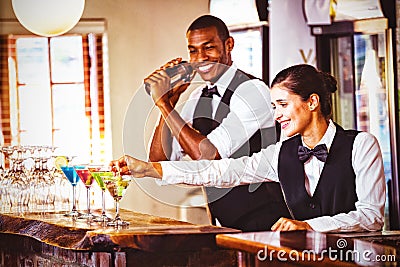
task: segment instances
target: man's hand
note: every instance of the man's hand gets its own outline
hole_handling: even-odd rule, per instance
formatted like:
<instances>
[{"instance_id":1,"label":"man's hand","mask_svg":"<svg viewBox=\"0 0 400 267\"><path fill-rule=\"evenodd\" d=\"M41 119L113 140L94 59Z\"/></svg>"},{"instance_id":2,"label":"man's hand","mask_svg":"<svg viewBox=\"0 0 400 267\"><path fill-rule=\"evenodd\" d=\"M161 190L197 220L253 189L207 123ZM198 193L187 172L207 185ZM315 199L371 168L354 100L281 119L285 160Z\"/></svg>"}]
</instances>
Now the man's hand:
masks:
<instances>
[{"instance_id":1,"label":"man's hand","mask_svg":"<svg viewBox=\"0 0 400 267\"><path fill-rule=\"evenodd\" d=\"M173 67L181 63L182 58L178 58L171 60L166 63L143 80L147 84L148 84L153 100L157 106L167 103L174 107L178 100L180 96L187 88L190 84L183 81L179 81L175 86L175 87L171 89L171 80L165 71L165 69Z\"/></svg>"},{"instance_id":2,"label":"man's hand","mask_svg":"<svg viewBox=\"0 0 400 267\"><path fill-rule=\"evenodd\" d=\"M170 81L170 77L167 74L164 69L159 69L155 71L150 75L144 79L144 81L149 87L152 99L157 106L163 103L169 102Z\"/></svg>"},{"instance_id":3,"label":"man's hand","mask_svg":"<svg viewBox=\"0 0 400 267\"><path fill-rule=\"evenodd\" d=\"M154 133L151 145L149 158L153 161L167 160L171 154L171 149L172 137L176 138L183 150L187 154L193 159L219 159L220 156L216 147L203 135L184 120L175 108L181 94L186 90L190 83L186 82L182 80L177 83L171 91L170 88L170 79L167 75L164 69L174 66L182 62L180 57L167 63L151 75L145 80L150 86L150 90L154 101L162 116L158 125ZM162 170L158 169L158 164L153 164L160 176ZM169 130L166 129L165 124Z\"/></svg>"},{"instance_id":4,"label":"man's hand","mask_svg":"<svg viewBox=\"0 0 400 267\"><path fill-rule=\"evenodd\" d=\"M303 230L313 230L310 225L306 222L295 220L290 219L282 217L271 227L272 232L273 231L284 231Z\"/></svg>"},{"instance_id":5,"label":"man's hand","mask_svg":"<svg viewBox=\"0 0 400 267\"><path fill-rule=\"evenodd\" d=\"M118 159L110 162L110 166L111 166L113 171L118 171L122 175L131 175L137 178L150 177L158 178L162 178L162 169L160 164L158 163L145 162L132 157L127 155L125 155Z\"/></svg>"}]
</instances>

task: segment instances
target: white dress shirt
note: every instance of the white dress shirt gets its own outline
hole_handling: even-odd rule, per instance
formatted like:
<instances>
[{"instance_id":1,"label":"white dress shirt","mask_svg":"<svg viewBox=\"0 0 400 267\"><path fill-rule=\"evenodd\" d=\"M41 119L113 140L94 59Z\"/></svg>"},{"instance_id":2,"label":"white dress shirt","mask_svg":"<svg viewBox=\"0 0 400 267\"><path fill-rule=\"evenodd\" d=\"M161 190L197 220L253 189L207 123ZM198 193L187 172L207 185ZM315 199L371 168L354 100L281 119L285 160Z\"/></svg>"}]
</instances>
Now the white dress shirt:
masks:
<instances>
[{"instance_id":1,"label":"white dress shirt","mask_svg":"<svg viewBox=\"0 0 400 267\"><path fill-rule=\"evenodd\" d=\"M361 132L355 138L352 150L352 164L356 177L356 192L358 200L355 204L357 210L330 216L323 216L305 220L315 231L326 232L373 231L382 229L384 219L384 206L386 198L386 190L381 150L375 137L369 133ZM197 185L228 187L235 185L254 183L268 181L279 181L278 174L278 158L282 142L271 145L250 157L243 157L235 160L230 158L212 161L161 162L163 173L163 182L171 184L179 183ZM324 164L313 156L304 164L305 174L305 186L308 193L312 196L318 183ZM336 130L335 124L331 120L325 134L318 144L325 143L329 152Z\"/></svg>"},{"instance_id":2,"label":"white dress shirt","mask_svg":"<svg viewBox=\"0 0 400 267\"><path fill-rule=\"evenodd\" d=\"M238 86L230 101L230 112L217 128L212 131L207 137L212 144L216 147L221 157L225 158L230 156L235 152L259 129L273 127L274 123L269 90L265 83L257 79L244 82ZM215 84L221 97L214 95L212 103L213 109L212 114L214 118L218 106L228 86L236 73L237 67L233 64L219 79ZM194 112L204 86L197 88L193 91L184 105L180 114L183 120L188 123L192 124ZM170 160L180 160L186 155L176 139L177 138L173 138L172 149Z\"/></svg>"}]
</instances>

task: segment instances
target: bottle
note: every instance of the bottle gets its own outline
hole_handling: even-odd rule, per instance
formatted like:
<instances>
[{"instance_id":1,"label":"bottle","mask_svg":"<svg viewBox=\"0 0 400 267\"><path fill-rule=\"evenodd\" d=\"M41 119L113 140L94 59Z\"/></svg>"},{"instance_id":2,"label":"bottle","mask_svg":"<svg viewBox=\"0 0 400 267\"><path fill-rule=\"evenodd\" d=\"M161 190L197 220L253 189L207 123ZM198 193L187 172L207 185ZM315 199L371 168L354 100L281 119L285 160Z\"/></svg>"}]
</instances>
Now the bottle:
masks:
<instances>
[{"instance_id":1,"label":"bottle","mask_svg":"<svg viewBox=\"0 0 400 267\"><path fill-rule=\"evenodd\" d=\"M190 63L187 62L187 61L183 61L177 65L173 66L174 67L166 68L165 70L167 74L171 79L171 88L172 88L180 81L189 82L192 78L194 74L194 70ZM150 86L146 83L145 82L145 88L146 92L150 95Z\"/></svg>"}]
</instances>

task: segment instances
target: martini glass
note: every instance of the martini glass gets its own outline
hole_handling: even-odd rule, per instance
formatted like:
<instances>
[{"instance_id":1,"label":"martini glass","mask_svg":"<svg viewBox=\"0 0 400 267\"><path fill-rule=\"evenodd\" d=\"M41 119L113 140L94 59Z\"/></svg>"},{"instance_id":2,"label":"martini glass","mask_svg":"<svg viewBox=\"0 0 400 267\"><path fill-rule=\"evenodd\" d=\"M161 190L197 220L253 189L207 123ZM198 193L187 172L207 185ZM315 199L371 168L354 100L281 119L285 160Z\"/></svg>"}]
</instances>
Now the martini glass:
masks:
<instances>
[{"instance_id":1,"label":"martini glass","mask_svg":"<svg viewBox=\"0 0 400 267\"><path fill-rule=\"evenodd\" d=\"M72 210L69 213L65 214L66 216L71 217L77 217L81 215L77 210L76 207L76 188L78 181L79 183L79 178L76 171L75 170L80 168L82 169L85 167L83 166L61 166L61 170L62 170L64 174L71 184L73 188L73 189Z\"/></svg>"},{"instance_id":2,"label":"martini glass","mask_svg":"<svg viewBox=\"0 0 400 267\"><path fill-rule=\"evenodd\" d=\"M119 212L120 210L119 203L122 198L125 194L131 180L130 176L121 176L117 173L110 177L104 177L103 175L103 181L106 187L110 194L114 199L115 202L116 212L115 216L113 220L107 223L108 226L113 226L117 227L121 226L125 226L129 225L129 222L125 221L123 221L120 217Z\"/></svg>"},{"instance_id":3,"label":"martini glass","mask_svg":"<svg viewBox=\"0 0 400 267\"><path fill-rule=\"evenodd\" d=\"M114 175L115 174L111 171L107 171L103 169L97 170L95 169L93 170L89 168L93 177L99 186L101 190L102 204L102 211L101 216L94 219L94 221L101 222L107 222L111 220L106 214L105 197L106 186L104 182L104 180L111 179Z\"/></svg>"},{"instance_id":4,"label":"martini glass","mask_svg":"<svg viewBox=\"0 0 400 267\"><path fill-rule=\"evenodd\" d=\"M88 166L82 166L78 165L80 166L74 166L74 168L77 174L85 186L86 187L87 195L87 210L86 214L82 214L82 215L78 217L81 219L87 219L91 220L94 216L91 212L90 194L90 190L93 182L94 180ZM92 165L91 169L98 169L101 167L93 167Z\"/></svg>"}]
</instances>

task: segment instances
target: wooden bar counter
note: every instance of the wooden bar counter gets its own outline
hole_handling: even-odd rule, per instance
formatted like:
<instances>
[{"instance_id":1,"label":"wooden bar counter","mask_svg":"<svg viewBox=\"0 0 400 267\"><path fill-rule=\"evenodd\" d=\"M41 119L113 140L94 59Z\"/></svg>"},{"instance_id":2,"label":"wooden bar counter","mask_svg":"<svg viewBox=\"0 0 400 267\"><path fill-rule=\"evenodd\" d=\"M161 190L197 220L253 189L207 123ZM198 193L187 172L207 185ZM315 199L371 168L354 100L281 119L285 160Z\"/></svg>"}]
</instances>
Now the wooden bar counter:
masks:
<instances>
[{"instance_id":1,"label":"wooden bar counter","mask_svg":"<svg viewBox=\"0 0 400 267\"><path fill-rule=\"evenodd\" d=\"M241 257L238 264L242 266L398 266L400 263L400 231L395 231L381 232L359 233L335 234L327 234L311 231L301 231L275 232L268 231L264 232L224 234L217 235L217 244L221 247L241 251Z\"/></svg>"},{"instance_id":2,"label":"wooden bar counter","mask_svg":"<svg viewBox=\"0 0 400 267\"><path fill-rule=\"evenodd\" d=\"M134 266L235 266L237 261L236 254L233 250L218 249L215 240L217 234L240 232L237 230L206 225L195 225L188 223L129 211L121 210L121 218L131 223L127 228L121 228L107 227L95 222L88 223L86 220L74 219L64 216L64 212L0 212L0 266L35 266Z\"/></svg>"},{"instance_id":3,"label":"wooden bar counter","mask_svg":"<svg viewBox=\"0 0 400 267\"><path fill-rule=\"evenodd\" d=\"M110 266L259 266L398 266L400 262L400 231L367 233L325 234L311 231L269 232L242 233L238 230L207 225L195 225L181 221L138 213L121 209L121 217L131 224L126 228L107 227L102 224L64 216L64 212L0 212L0 266L12 267L27 266L37 267L42 266L60 267L95 266L105 267Z\"/></svg>"}]
</instances>

